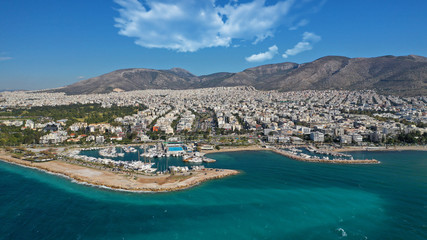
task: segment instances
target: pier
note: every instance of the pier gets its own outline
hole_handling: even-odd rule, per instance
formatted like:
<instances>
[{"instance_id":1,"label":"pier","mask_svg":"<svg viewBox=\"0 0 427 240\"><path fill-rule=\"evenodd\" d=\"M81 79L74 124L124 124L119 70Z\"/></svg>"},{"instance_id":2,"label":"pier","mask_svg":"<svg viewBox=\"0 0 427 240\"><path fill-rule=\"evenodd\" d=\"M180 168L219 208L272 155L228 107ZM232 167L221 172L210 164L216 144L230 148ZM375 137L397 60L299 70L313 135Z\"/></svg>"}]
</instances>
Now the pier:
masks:
<instances>
[{"instance_id":1,"label":"pier","mask_svg":"<svg viewBox=\"0 0 427 240\"><path fill-rule=\"evenodd\" d=\"M280 149L272 149L272 151L279 154L295 160L309 162L327 163L344 164L378 164L381 162L380 161L373 159L360 160L356 159L323 159L315 156L311 156L307 154L302 155L298 155L289 151L284 150Z\"/></svg>"}]
</instances>

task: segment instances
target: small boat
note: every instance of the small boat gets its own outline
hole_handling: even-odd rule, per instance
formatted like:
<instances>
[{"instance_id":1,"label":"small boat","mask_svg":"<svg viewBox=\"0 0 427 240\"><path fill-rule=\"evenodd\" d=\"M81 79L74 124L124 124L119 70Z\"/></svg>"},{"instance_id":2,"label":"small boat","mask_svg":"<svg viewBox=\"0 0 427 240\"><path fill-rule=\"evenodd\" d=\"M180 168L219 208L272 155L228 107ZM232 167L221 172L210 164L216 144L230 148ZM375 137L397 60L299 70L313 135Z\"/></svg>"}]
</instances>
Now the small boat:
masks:
<instances>
[{"instance_id":1,"label":"small boat","mask_svg":"<svg viewBox=\"0 0 427 240\"><path fill-rule=\"evenodd\" d=\"M306 149L310 152L312 153L315 152L315 151L316 150L311 147L307 147Z\"/></svg>"},{"instance_id":2,"label":"small boat","mask_svg":"<svg viewBox=\"0 0 427 240\"><path fill-rule=\"evenodd\" d=\"M201 160L203 160L203 162L209 163L216 162L216 160L214 159L209 158L205 157Z\"/></svg>"},{"instance_id":3,"label":"small boat","mask_svg":"<svg viewBox=\"0 0 427 240\"><path fill-rule=\"evenodd\" d=\"M203 162L202 158L198 157L193 157L195 158L189 158L187 161L187 162L192 163L202 163Z\"/></svg>"}]
</instances>

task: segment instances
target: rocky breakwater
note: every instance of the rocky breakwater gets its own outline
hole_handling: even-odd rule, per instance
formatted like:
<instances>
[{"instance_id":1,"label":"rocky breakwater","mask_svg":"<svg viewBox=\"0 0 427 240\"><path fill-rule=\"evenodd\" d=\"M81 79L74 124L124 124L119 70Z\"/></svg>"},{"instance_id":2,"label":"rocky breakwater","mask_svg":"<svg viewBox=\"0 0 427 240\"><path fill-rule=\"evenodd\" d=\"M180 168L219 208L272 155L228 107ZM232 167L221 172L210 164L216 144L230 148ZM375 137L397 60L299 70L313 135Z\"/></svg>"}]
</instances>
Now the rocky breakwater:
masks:
<instances>
[{"instance_id":1,"label":"rocky breakwater","mask_svg":"<svg viewBox=\"0 0 427 240\"><path fill-rule=\"evenodd\" d=\"M357 159L326 159L320 158L313 156L304 155L302 156L292 152L284 150L281 150L275 149L274 152L292 159L300 161L311 162L325 163L344 164L378 164L381 162L380 161L373 159L367 159L363 160Z\"/></svg>"},{"instance_id":2,"label":"rocky breakwater","mask_svg":"<svg viewBox=\"0 0 427 240\"><path fill-rule=\"evenodd\" d=\"M219 169L205 168L204 170L200 170L193 172L191 176L185 179L180 181L176 181L172 180L165 183L154 186L149 188L148 191L155 192L165 192L176 191L186 189L200 184L206 181L216 179L224 178L230 176L239 174L239 171L235 170L225 169Z\"/></svg>"}]
</instances>

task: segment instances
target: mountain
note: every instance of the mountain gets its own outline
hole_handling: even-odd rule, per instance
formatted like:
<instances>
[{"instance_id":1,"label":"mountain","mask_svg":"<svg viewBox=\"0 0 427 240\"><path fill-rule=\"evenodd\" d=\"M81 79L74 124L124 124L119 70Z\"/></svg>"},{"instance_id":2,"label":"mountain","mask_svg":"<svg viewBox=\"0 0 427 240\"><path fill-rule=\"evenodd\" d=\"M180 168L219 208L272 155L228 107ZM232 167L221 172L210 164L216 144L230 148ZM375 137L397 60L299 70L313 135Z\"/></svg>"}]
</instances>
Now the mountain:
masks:
<instances>
[{"instance_id":1,"label":"mountain","mask_svg":"<svg viewBox=\"0 0 427 240\"><path fill-rule=\"evenodd\" d=\"M168 70L160 70L137 68L119 70L86 80L52 91L63 92L70 94L106 93L113 91L124 91L148 89L186 89L225 86L252 86L260 90L269 90L288 91L314 89L319 90L337 89L354 90L373 89L383 94L393 94L405 96L427 95L427 58L420 56L410 55L408 56L386 56L371 58L350 58L338 56L326 56L312 62L300 64L288 62L284 63L264 65L252 68L236 73L221 72L208 75L197 76L183 69L175 68Z\"/></svg>"},{"instance_id":2,"label":"mountain","mask_svg":"<svg viewBox=\"0 0 427 240\"><path fill-rule=\"evenodd\" d=\"M118 70L96 77L81 81L63 88L55 89L54 92L64 92L68 94L81 94L102 93L106 93L114 91L126 91L146 89L184 89L191 88L198 85L199 81L198 77L183 69L175 68L168 70L159 70L139 68L135 68L131 69L124 69Z\"/></svg>"},{"instance_id":3,"label":"mountain","mask_svg":"<svg viewBox=\"0 0 427 240\"><path fill-rule=\"evenodd\" d=\"M285 91L304 90L308 89L317 90L338 89L351 90L374 89L379 92L385 94L394 94L406 96L427 95L427 58L416 56L405 56L401 57L387 56L372 58L350 58L335 56L327 56L308 63L300 64L286 63L267 65L247 69L216 83L219 86L251 85L258 89L265 90L274 90Z\"/></svg>"}]
</instances>

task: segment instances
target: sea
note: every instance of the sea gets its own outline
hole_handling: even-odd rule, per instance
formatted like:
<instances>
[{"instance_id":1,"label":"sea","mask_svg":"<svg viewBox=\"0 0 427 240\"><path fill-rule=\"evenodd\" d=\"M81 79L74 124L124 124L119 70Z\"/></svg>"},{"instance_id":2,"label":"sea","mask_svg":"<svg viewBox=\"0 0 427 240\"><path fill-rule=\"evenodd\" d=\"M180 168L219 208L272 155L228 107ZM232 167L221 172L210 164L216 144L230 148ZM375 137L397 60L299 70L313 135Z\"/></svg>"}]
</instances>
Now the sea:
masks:
<instances>
[{"instance_id":1,"label":"sea","mask_svg":"<svg viewBox=\"0 0 427 240\"><path fill-rule=\"evenodd\" d=\"M116 191L75 183L69 179L36 170L0 162L0 239L204 239L329 239L427 239L427 153L420 151L371 152L351 152L355 159L374 158L382 162L376 165L345 165L301 162L293 160L269 151L246 151L242 152L216 153L207 156L218 160L209 167L235 169L242 172L238 175L206 182L192 188L176 192L158 193L137 193ZM169 159L158 160L160 165Z\"/></svg>"}]
</instances>

